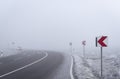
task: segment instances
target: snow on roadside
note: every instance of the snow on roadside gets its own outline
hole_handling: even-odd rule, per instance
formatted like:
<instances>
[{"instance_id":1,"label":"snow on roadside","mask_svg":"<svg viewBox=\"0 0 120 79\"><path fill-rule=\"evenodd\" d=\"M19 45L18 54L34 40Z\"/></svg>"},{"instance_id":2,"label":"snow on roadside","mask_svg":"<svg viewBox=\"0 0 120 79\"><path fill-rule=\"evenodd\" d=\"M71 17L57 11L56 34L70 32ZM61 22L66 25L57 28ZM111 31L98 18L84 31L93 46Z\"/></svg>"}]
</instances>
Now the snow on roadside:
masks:
<instances>
[{"instance_id":1,"label":"snow on roadside","mask_svg":"<svg viewBox=\"0 0 120 79\"><path fill-rule=\"evenodd\" d=\"M15 49L3 49L1 50L0 51L0 58L3 57L4 57L12 55L19 53L19 51Z\"/></svg>"},{"instance_id":2,"label":"snow on roadside","mask_svg":"<svg viewBox=\"0 0 120 79\"><path fill-rule=\"evenodd\" d=\"M75 78L76 79L97 79L93 74L91 70L87 64L82 57L80 57L76 55L74 55L73 58L74 62L73 69L73 74Z\"/></svg>"},{"instance_id":3,"label":"snow on roadside","mask_svg":"<svg viewBox=\"0 0 120 79\"><path fill-rule=\"evenodd\" d=\"M100 69L101 71L100 64L100 57L97 58L93 56L92 58L91 56L85 59L82 57L78 55L74 55L73 57L74 61L73 72L75 79L100 79ZM110 54L106 56L103 56L103 75L104 79L120 79L120 55L111 54L110 56Z\"/></svg>"},{"instance_id":4,"label":"snow on roadside","mask_svg":"<svg viewBox=\"0 0 120 79\"><path fill-rule=\"evenodd\" d=\"M120 56L110 55L105 57L104 55L103 60L103 75L104 79L120 79L120 74L119 72L120 68L119 70L120 66L120 62L119 64L120 60ZM97 74L101 75L100 74L100 58L94 59L95 58L90 58L88 59L87 60L87 61L93 71L95 70Z\"/></svg>"}]
</instances>

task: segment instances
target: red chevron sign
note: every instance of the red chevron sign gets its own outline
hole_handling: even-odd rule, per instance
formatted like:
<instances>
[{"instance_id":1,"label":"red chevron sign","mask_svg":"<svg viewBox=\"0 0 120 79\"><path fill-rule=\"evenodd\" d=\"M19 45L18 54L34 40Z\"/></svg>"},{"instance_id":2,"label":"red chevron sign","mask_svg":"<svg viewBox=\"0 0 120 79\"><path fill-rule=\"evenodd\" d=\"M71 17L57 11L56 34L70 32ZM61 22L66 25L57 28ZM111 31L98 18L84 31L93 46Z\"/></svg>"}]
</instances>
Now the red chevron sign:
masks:
<instances>
[{"instance_id":1,"label":"red chevron sign","mask_svg":"<svg viewBox=\"0 0 120 79\"><path fill-rule=\"evenodd\" d=\"M82 41L82 45L86 46L84 45L86 45L86 41Z\"/></svg>"},{"instance_id":2,"label":"red chevron sign","mask_svg":"<svg viewBox=\"0 0 120 79\"><path fill-rule=\"evenodd\" d=\"M96 37L96 47L107 47L107 36L99 36L101 37Z\"/></svg>"}]
</instances>

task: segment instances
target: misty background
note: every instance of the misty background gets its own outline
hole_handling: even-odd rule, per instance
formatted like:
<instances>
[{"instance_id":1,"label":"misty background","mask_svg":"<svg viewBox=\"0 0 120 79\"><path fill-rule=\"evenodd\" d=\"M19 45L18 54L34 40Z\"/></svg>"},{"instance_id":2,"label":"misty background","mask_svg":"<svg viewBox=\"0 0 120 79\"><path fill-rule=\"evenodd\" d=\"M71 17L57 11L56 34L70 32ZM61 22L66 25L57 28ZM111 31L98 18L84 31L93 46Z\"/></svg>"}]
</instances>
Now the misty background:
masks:
<instances>
[{"instance_id":1,"label":"misty background","mask_svg":"<svg viewBox=\"0 0 120 79\"><path fill-rule=\"evenodd\" d=\"M69 42L72 42L75 49L82 49L81 41L86 40L86 44L87 49L96 49L95 44L95 37L99 36L104 35L108 36L108 44L109 44L107 49L115 48L119 48L120 44L119 45L120 35L120 6L120 1L118 0L0 0L0 48L15 48L19 46L23 48L32 49L38 49L59 50L65 50L69 48Z\"/></svg>"}]
</instances>

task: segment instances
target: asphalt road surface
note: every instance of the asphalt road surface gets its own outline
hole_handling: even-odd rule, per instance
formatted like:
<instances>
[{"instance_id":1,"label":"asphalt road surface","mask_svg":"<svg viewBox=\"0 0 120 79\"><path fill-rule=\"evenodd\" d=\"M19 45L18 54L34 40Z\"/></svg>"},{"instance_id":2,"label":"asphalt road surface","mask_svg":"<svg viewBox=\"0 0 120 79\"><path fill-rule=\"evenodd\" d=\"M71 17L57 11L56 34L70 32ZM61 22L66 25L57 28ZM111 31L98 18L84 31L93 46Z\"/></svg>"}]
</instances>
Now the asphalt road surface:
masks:
<instances>
[{"instance_id":1,"label":"asphalt road surface","mask_svg":"<svg viewBox=\"0 0 120 79\"><path fill-rule=\"evenodd\" d=\"M26 50L28 51L22 51L22 52L15 55L10 56L2 58L0 58L0 79L71 79L70 76L70 71L71 59L69 55L57 52L49 51L30 51Z\"/></svg>"}]
</instances>

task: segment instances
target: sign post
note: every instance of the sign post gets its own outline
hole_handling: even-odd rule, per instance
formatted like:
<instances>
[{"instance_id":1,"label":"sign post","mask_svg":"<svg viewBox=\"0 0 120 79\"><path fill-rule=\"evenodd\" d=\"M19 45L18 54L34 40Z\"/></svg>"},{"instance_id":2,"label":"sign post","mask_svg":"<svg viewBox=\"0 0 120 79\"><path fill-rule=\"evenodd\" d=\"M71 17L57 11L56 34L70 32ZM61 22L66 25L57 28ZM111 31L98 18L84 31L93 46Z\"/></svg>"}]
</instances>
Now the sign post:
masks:
<instances>
[{"instance_id":1,"label":"sign post","mask_svg":"<svg viewBox=\"0 0 120 79\"><path fill-rule=\"evenodd\" d=\"M82 41L83 49L83 57L85 58L86 57L85 54L85 49L86 41Z\"/></svg>"},{"instance_id":2,"label":"sign post","mask_svg":"<svg viewBox=\"0 0 120 79\"><path fill-rule=\"evenodd\" d=\"M108 42L107 38L109 37L105 36L99 36L101 37L96 37L96 47L100 47L101 51L101 79L103 79L103 47L107 47L107 40Z\"/></svg>"},{"instance_id":3,"label":"sign post","mask_svg":"<svg viewBox=\"0 0 120 79\"><path fill-rule=\"evenodd\" d=\"M103 55L102 46L101 49L101 79L103 79Z\"/></svg>"},{"instance_id":4,"label":"sign post","mask_svg":"<svg viewBox=\"0 0 120 79\"><path fill-rule=\"evenodd\" d=\"M71 54L72 52L72 48L73 50L72 46L72 42L69 43L70 49Z\"/></svg>"}]
</instances>

